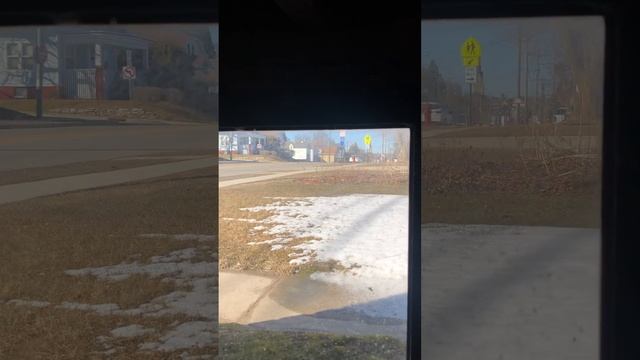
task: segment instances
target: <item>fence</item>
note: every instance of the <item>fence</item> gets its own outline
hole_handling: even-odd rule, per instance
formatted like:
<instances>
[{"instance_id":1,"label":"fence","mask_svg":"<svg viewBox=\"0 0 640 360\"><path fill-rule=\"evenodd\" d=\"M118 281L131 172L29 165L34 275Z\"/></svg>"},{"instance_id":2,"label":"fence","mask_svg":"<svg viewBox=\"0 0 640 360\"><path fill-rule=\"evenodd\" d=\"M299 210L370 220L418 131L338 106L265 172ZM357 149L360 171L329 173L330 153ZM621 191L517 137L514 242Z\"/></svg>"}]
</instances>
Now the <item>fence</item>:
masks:
<instances>
[{"instance_id":1,"label":"fence","mask_svg":"<svg viewBox=\"0 0 640 360\"><path fill-rule=\"evenodd\" d=\"M95 69L74 69L72 70L64 70L61 82L61 94L63 98L72 99L96 99L96 73Z\"/></svg>"}]
</instances>

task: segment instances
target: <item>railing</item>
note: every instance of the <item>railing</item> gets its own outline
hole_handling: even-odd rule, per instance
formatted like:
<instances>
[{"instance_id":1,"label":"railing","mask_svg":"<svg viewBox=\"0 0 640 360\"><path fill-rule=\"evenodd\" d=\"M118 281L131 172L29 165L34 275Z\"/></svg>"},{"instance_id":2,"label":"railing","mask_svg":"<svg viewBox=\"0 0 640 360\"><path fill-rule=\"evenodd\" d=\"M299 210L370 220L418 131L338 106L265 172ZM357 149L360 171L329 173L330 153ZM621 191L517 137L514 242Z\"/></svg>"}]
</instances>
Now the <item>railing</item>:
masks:
<instances>
[{"instance_id":1,"label":"railing","mask_svg":"<svg viewBox=\"0 0 640 360\"><path fill-rule=\"evenodd\" d=\"M61 93L64 98L73 99L96 99L96 73L95 69L72 69L62 71L61 88Z\"/></svg>"}]
</instances>

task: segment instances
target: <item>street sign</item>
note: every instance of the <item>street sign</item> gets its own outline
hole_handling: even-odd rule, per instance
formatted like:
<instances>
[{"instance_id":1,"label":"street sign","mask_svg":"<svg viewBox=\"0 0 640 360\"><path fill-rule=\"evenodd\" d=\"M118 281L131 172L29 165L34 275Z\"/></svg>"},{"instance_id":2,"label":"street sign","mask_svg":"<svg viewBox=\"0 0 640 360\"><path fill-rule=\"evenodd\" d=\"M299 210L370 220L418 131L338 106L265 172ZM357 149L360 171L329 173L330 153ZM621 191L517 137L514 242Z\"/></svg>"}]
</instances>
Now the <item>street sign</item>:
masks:
<instances>
[{"instance_id":1,"label":"street sign","mask_svg":"<svg viewBox=\"0 0 640 360\"><path fill-rule=\"evenodd\" d=\"M372 140L370 135L368 134L364 136L364 142L366 145L370 145L371 144L371 140Z\"/></svg>"},{"instance_id":2,"label":"street sign","mask_svg":"<svg viewBox=\"0 0 640 360\"><path fill-rule=\"evenodd\" d=\"M475 67L479 66L481 56L482 52L481 47L478 41L474 37L470 37L465 40L461 46L460 51L461 56L463 63L464 67Z\"/></svg>"},{"instance_id":3,"label":"street sign","mask_svg":"<svg viewBox=\"0 0 640 360\"><path fill-rule=\"evenodd\" d=\"M473 84L477 82L477 67L466 67L465 70L465 83L472 84Z\"/></svg>"},{"instance_id":4,"label":"street sign","mask_svg":"<svg viewBox=\"0 0 640 360\"><path fill-rule=\"evenodd\" d=\"M122 69L122 75L123 79L128 80L132 80L136 78L136 70L134 66L124 66Z\"/></svg>"}]
</instances>

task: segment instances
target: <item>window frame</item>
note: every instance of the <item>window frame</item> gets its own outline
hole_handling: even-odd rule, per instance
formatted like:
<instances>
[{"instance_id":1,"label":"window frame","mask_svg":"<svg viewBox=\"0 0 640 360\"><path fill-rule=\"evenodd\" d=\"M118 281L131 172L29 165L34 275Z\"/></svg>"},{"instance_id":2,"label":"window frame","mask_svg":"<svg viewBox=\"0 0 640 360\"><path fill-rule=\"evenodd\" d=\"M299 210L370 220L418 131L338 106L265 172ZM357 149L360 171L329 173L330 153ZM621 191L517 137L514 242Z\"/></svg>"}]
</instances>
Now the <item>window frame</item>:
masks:
<instances>
[{"instance_id":1,"label":"window frame","mask_svg":"<svg viewBox=\"0 0 640 360\"><path fill-rule=\"evenodd\" d=\"M15 40L11 41L7 41L5 44L5 49L4 49L6 69L9 70L13 70L32 71L35 64L34 53L34 46L30 41L26 40ZM18 50L16 55L9 55L9 45L17 45ZM32 51L30 56L25 56L24 53L25 44L31 46ZM17 62L17 67L15 68L9 67L9 60L14 58ZM25 68L24 65L24 59L31 59L32 63L31 67Z\"/></svg>"},{"instance_id":2,"label":"window frame","mask_svg":"<svg viewBox=\"0 0 640 360\"><path fill-rule=\"evenodd\" d=\"M497 19L566 16L601 16L605 24L603 109L602 130L601 205L600 295L599 359L636 359L631 353L640 355L633 329L626 316L615 309L623 304L627 314L639 312L632 307L640 299L636 290L628 288L638 271L638 261L632 258L630 250L637 249L639 245L631 245L621 234L638 234L638 230L628 226L629 210L637 209L637 205L621 205L621 199L626 191L637 191L637 185L633 184L633 178L621 178L621 174L630 170L619 168L630 157L630 153L619 151L624 147L628 148L634 133L628 123L624 126L620 111L616 106L620 104L621 99L630 96L619 91L623 88L619 63L623 54L622 42L631 40L631 35L621 33L622 23L628 10L618 3L604 1L555 3L551 1L536 0L517 4L499 0L495 0L484 3L480 1L465 2L461 0L422 0L420 21L429 20ZM628 285L624 288L620 287L621 282ZM631 90L628 82L625 90Z\"/></svg>"}]
</instances>

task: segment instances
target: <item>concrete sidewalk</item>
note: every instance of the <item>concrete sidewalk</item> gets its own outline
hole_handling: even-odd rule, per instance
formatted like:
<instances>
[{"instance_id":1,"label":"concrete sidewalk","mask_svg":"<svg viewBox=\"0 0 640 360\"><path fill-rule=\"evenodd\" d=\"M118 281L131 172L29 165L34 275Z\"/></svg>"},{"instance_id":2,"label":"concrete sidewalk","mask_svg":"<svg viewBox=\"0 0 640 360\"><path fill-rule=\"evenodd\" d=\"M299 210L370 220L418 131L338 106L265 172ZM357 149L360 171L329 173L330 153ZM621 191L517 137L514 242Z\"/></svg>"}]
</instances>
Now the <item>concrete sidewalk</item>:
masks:
<instances>
[{"instance_id":1,"label":"concrete sidewalk","mask_svg":"<svg viewBox=\"0 0 640 360\"><path fill-rule=\"evenodd\" d=\"M83 190L114 185L157 177L203 168L217 166L218 162L216 156L199 159L161 164L141 167L89 174L63 177L38 181L0 186L0 204L4 204L14 202L73 191Z\"/></svg>"}]
</instances>

